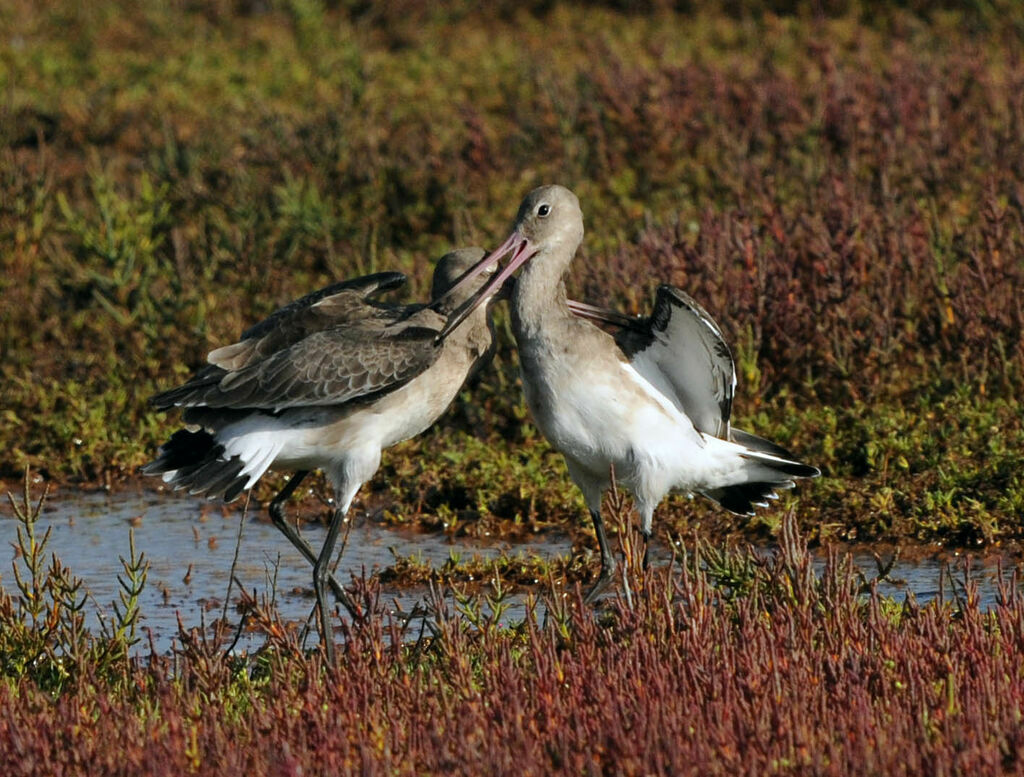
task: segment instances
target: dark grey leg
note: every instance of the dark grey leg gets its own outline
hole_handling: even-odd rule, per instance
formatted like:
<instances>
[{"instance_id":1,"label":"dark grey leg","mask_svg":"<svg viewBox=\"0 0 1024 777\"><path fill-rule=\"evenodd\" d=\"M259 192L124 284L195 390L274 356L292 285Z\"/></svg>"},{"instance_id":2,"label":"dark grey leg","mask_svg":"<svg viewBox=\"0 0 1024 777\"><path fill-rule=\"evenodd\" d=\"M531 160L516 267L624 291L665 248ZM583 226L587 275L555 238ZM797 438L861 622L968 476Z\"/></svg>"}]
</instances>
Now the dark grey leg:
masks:
<instances>
[{"instance_id":1,"label":"dark grey leg","mask_svg":"<svg viewBox=\"0 0 1024 777\"><path fill-rule=\"evenodd\" d=\"M593 602L596 597L605 589L613 577L616 567L616 563L609 544L605 531L602 518L598 510L591 510L590 512L593 524L598 541L601 557L601 569L598 579L585 597L584 602L588 604Z\"/></svg>"},{"instance_id":2,"label":"dark grey leg","mask_svg":"<svg viewBox=\"0 0 1024 777\"><path fill-rule=\"evenodd\" d=\"M309 473L309 471L298 471L292 476L284 487L275 497L269 505L269 513L273 523L289 540L293 545L307 560L310 564L315 565L317 561L317 555L305 539L301 536L293 525L286 520L284 512L284 504L301 482ZM352 618L359 618L358 610L345 590L330 573L327 582L332 592L345 608Z\"/></svg>"},{"instance_id":3,"label":"dark grey leg","mask_svg":"<svg viewBox=\"0 0 1024 777\"><path fill-rule=\"evenodd\" d=\"M649 554L649 549L652 533L652 532L648 530L640 529L640 532L643 539L644 552L643 554L642 567L645 572L650 568Z\"/></svg>"},{"instance_id":4,"label":"dark grey leg","mask_svg":"<svg viewBox=\"0 0 1024 777\"><path fill-rule=\"evenodd\" d=\"M336 544L345 512L340 508L335 511L328 528L324 543L314 565L313 582L319 616L319 622L322 642L324 646L328 662L331 666L335 666L335 654L331 621L325 594L325 587L330 576L330 566Z\"/></svg>"}]
</instances>

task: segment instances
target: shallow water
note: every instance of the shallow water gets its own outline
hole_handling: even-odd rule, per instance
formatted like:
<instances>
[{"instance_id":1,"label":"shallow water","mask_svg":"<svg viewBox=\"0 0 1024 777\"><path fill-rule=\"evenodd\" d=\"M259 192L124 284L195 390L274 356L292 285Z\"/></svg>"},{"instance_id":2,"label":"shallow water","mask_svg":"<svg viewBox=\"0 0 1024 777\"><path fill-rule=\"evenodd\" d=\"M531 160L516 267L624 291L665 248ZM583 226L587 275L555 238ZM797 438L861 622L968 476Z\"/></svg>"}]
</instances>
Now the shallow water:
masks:
<instances>
[{"instance_id":1,"label":"shallow water","mask_svg":"<svg viewBox=\"0 0 1024 777\"><path fill-rule=\"evenodd\" d=\"M120 559L130 555L129 530L134 531L136 553L144 553L149 565L147 583L139 600L143 628L151 630L159 653L169 650L178 631L179 616L186 629L208 624L224 615L233 561L235 581L229 598L237 600L239 584L259 597L276 595L276 606L284 620L303 620L310 616L314 604L311 567L263 514L250 512L243 522L241 507L223 509L202 499L176 494L145 492L110 495L96 493L48 501L37 527L37 536L52 528L47 551L57 555L91 594L89 628L97 627L101 616L111 617L119 589L117 574L124 574ZM461 540L355 520L336 577L343 585L365 572L367 576L393 565L396 557L416 557L438 568L456 553L464 560L528 553L539 548L505 542ZM429 594L424 588L389 588L382 599L408 613ZM8 507L0 515L0 538L8 548L16 542L16 523ZM317 550L326 527L310 522L302 527L303 536ZM544 540L543 551L553 555L570 553L568 538ZM10 565L6 563L0 572L0 583L8 584ZM257 636L255 645L240 641L239 649L258 647L263 641ZM227 619L237 621L237 613L228 606Z\"/></svg>"},{"instance_id":2,"label":"shallow water","mask_svg":"<svg viewBox=\"0 0 1024 777\"><path fill-rule=\"evenodd\" d=\"M201 499L177 494L143 492L114 494L88 494L49 501L37 527L39 534L53 527L48 551L56 554L82 581L94 600L87 608L92 629L99 625L99 617L113 615L112 603L118 599L117 575L122 572L120 558L129 556L129 530L134 530L136 552L144 553L150 565L147 584L140 599L143 629L151 630L153 642L159 653L172 649L180 620L187 629L208 625L224 614L233 560L238 548L231 602L238 598L238 584L259 596L276 595L276 607L285 621L309 618L313 604L310 566L266 518L251 514L242 522L242 509L223 509ZM437 568L455 553L465 558L538 553L550 558L571 553L570 539L562 535L544 535L528 543L486 542L390 528L365 520L355 520L337 576L344 585L352 575L370 574L393 565L395 557L417 556ZM882 582L880 592L901 599L911 592L922 604L942 593L948 599L964 578L955 561L927 559L897 562L891 576L900 582ZM974 560L970 575L978 582L982 609L994 605L998 599L996 562L988 558ZM425 589L385 588L384 600L407 612L428 597ZM7 507L0 515L0 537L8 547L16 542L16 523ZM324 527L307 523L302 532L314 548L319 548ZM869 580L876 572L875 562L867 553L853 556ZM237 649L253 649L262 644L262 636L243 637ZM0 584L13 588L9 562L0 567ZM522 596L508 617L522 617ZM228 620L238 620L234 607L226 608ZM942 573L951 565L953 583ZM1008 581L1012 565L1005 566L1004 575ZM148 650L148 640L139 646Z\"/></svg>"}]
</instances>

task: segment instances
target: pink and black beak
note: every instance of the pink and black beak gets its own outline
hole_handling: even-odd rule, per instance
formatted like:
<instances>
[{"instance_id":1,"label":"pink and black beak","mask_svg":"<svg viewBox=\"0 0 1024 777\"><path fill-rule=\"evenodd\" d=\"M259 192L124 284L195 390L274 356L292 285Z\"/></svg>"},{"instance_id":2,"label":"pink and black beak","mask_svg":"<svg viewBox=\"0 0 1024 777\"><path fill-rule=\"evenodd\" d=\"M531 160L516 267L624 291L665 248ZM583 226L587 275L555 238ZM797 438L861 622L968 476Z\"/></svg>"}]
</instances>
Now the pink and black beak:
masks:
<instances>
[{"instance_id":1,"label":"pink and black beak","mask_svg":"<svg viewBox=\"0 0 1024 777\"><path fill-rule=\"evenodd\" d=\"M470 315L474 309L495 294L508 294L511 290L511 275L534 255L537 249L517 231L513 232L503 244L486 256L466 273L444 296L447 297L507 254L512 253L508 263L490 279L471 297L452 313L444 327L435 339L435 343L440 343Z\"/></svg>"}]
</instances>

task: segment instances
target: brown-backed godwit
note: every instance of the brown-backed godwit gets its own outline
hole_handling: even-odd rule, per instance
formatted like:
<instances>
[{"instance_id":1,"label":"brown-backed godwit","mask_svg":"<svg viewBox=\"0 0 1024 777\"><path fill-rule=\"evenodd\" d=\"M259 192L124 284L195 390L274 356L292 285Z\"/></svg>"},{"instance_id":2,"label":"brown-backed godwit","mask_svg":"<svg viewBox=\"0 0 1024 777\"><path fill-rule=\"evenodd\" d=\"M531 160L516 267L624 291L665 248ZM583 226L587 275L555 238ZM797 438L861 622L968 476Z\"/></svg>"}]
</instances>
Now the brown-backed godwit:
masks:
<instances>
[{"instance_id":1,"label":"brown-backed godwit","mask_svg":"<svg viewBox=\"0 0 1024 777\"><path fill-rule=\"evenodd\" d=\"M322 638L329 659L333 662L333 644L324 588L328 584L353 616L357 611L344 590L330 575L330 563L343 519L358 489L378 470L382 450L423 432L443 414L468 379L493 353L493 335L486 304L438 339L448 314L485 284L478 265L485 251L475 248L453 251L438 261L433 280L433 297L441 301L431 307L386 305L373 300L373 296L401 285L405 278L401 273L381 273L335 284L291 303L243 333L240 342L211 351L206 365L184 385L157 395L150 402L160 410L181 407L186 428L175 433L143 471L191 493L230 500L254 485L270 467L296 473L270 504L270 514L275 524L314 566L313 582ZM322 469L334 486L335 510L319 553L315 553L285 518L282 505L312 469ZM479 268L474 280L452 289L472 266Z\"/></svg>"}]
</instances>

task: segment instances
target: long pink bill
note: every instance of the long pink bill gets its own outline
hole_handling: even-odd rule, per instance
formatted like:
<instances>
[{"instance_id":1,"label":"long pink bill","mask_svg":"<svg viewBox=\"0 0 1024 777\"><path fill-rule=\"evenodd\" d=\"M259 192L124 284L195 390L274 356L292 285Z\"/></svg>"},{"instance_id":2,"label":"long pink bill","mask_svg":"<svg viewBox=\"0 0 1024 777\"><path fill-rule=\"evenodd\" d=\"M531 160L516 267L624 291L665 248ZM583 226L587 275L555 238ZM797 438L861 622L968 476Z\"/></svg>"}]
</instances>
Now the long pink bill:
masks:
<instances>
[{"instance_id":1,"label":"long pink bill","mask_svg":"<svg viewBox=\"0 0 1024 777\"><path fill-rule=\"evenodd\" d=\"M512 255L505 267L494 275L484 286L452 313L444 327L435 339L435 343L440 343L469 316L476 307L496 293L496 289L502 288L512 273L533 256L536 251L516 230L499 247L485 257L475 266L468 271L466 277L458 282L461 284L495 262L499 260L511 251Z\"/></svg>"},{"instance_id":2,"label":"long pink bill","mask_svg":"<svg viewBox=\"0 0 1024 777\"><path fill-rule=\"evenodd\" d=\"M497 252L492 252L487 255L475 265L469 269L446 291L441 295L431 300L426 307L429 309L436 309L441 302L449 298L483 272L500 257L496 257Z\"/></svg>"}]
</instances>

